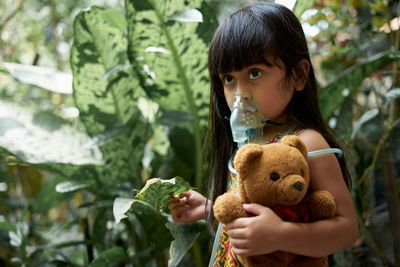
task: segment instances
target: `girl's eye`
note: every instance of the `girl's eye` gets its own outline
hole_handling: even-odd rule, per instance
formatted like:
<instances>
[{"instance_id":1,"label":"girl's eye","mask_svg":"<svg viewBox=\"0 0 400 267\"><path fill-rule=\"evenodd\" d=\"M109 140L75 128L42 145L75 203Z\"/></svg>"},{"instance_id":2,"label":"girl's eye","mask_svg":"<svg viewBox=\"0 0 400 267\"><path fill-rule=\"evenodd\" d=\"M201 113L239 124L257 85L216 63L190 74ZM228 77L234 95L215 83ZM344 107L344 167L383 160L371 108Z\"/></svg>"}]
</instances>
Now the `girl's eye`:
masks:
<instances>
[{"instance_id":1,"label":"girl's eye","mask_svg":"<svg viewBox=\"0 0 400 267\"><path fill-rule=\"evenodd\" d=\"M255 71L251 71L249 75L250 80L256 79L260 77L261 73L262 72L258 71L254 70Z\"/></svg>"},{"instance_id":2,"label":"girl's eye","mask_svg":"<svg viewBox=\"0 0 400 267\"><path fill-rule=\"evenodd\" d=\"M233 78L230 76L225 76L223 79L224 84L227 85L231 84L233 82Z\"/></svg>"}]
</instances>

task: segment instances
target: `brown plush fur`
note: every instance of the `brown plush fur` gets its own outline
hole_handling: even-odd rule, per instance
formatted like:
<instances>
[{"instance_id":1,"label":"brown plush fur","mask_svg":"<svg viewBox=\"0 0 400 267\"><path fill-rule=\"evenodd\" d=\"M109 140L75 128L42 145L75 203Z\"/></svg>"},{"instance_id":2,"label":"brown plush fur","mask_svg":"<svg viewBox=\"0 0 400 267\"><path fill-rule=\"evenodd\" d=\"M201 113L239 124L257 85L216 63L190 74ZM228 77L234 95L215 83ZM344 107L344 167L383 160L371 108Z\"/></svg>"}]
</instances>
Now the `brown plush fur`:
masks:
<instances>
[{"instance_id":1,"label":"brown plush fur","mask_svg":"<svg viewBox=\"0 0 400 267\"><path fill-rule=\"evenodd\" d=\"M213 207L216 219L220 222L226 224L240 217L251 217L241 206L245 203L257 203L272 208L276 206L291 206L297 204L301 204L305 206L311 221L333 217L336 209L333 195L326 191L316 191L308 194L310 178L309 168L306 160L307 152L304 143L296 136L288 135L281 139L280 143L262 145L248 144L239 149L234 158L234 166L238 173L239 198L232 193L225 193L217 198ZM246 267L259 266L314 266L323 266L323 259L302 256L282 251L277 251L269 254L246 257L238 257L241 263Z\"/></svg>"}]
</instances>

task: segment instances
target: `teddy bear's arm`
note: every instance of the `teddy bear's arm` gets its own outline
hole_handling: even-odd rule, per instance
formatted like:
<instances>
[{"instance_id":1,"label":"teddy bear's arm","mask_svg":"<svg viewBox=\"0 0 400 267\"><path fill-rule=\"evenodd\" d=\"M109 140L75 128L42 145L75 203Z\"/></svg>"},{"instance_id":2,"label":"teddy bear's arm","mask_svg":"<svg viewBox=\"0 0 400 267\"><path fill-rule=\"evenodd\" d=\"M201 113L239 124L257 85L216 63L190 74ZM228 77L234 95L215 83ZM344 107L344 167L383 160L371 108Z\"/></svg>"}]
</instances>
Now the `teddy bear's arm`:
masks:
<instances>
[{"instance_id":1,"label":"teddy bear's arm","mask_svg":"<svg viewBox=\"0 0 400 267\"><path fill-rule=\"evenodd\" d=\"M336 206L335 202L334 197L330 192L323 190L319 190L313 192L306 196L304 202L306 203L310 217L310 220L313 221L334 217L336 210Z\"/></svg>"},{"instance_id":2,"label":"teddy bear's arm","mask_svg":"<svg viewBox=\"0 0 400 267\"><path fill-rule=\"evenodd\" d=\"M241 199L232 193L225 193L218 197L213 205L214 215L218 221L225 224L230 222L238 218L243 217L247 217L250 215L243 209L242 205L244 204Z\"/></svg>"}]
</instances>

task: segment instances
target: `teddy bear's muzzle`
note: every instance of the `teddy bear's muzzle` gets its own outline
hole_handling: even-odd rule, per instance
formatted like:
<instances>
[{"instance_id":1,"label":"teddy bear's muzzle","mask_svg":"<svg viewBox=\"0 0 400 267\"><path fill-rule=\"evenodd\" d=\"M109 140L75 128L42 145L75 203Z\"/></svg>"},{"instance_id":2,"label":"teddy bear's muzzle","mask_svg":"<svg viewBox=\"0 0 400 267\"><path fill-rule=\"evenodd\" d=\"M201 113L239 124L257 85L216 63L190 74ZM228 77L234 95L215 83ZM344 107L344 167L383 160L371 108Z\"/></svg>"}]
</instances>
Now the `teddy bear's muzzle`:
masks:
<instances>
[{"instance_id":1,"label":"teddy bear's muzzle","mask_svg":"<svg viewBox=\"0 0 400 267\"><path fill-rule=\"evenodd\" d=\"M302 176L293 174L294 175L290 175L286 176L282 181L282 184L280 184L281 189L279 190L281 193L282 199L278 202L282 202L282 204L289 205L297 204L304 196L305 195L307 186L306 181Z\"/></svg>"}]
</instances>

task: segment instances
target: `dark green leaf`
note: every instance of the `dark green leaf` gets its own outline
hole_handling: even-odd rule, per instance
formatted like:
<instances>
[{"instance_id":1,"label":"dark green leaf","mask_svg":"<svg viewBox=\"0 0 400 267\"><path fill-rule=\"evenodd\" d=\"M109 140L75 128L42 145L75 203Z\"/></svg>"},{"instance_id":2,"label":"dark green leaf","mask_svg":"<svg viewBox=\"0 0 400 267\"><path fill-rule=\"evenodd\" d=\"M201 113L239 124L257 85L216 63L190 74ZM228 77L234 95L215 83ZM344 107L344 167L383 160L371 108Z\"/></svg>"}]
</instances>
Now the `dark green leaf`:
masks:
<instances>
[{"instance_id":1,"label":"dark green leaf","mask_svg":"<svg viewBox=\"0 0 400 267\"><path fill-rule=\"evenodd\" d=\"M32 204L34 212L43 212L47 211L52 208L58 206L62 202L67 199L72 197L72 193L63 194L58 192L57 193L55 188L57 184L58 184L65 181L65 178L61 177L58 177L47 182L41 187L39 192L35 197Z\"/></svg>"},{"instance_id":2,"label":"dark green leaf","mask_svg":"<svg viewBox=\"0 0 400 267\"><path fill-rule=\"evenodd\" d=\"M178 195L193 188L186 182L186 181L179 177L174 177L174 178L167 180L156 178L151 179L147 181L145 186L142 189L135 197L148 203L156 210L160 212L165 212L167 208L168 204L168 199L174 195Z\"/></svg>"},{"instance_id":3,"label":"dark green leaf","mask_svg":"<svg viewBox=\"0 0 400 267\"><path fill-rule=\"evenodd\" d=\"M74 77L73 82L75 102L80 111L80 115L90 135L95 136L102 145L101 149L105 156L105 161L109 167L100 176L122 181L127 180L136 182L136 186L141 186L141 163L144 147L151 133L151 127L144 119L138 107L138 100L143 91L130 66L127 54L127 39L125 35L126 22L123 15L115 11L102 9L98 7L92 7L88 10L80 13L75 17L74 28L75 39L71 52L71 63Z\"/></svg>"},{"instance_id":4,"label":"dark green leaf","mask_svg":"<svg viewBox=\"0 0 400 267\"><path fill-rule=\"evenodd\" d=\"M344 101L346 94L343 94L343 91L347 90L351 93L358 89L363 80L368 77L373 73L392 63L400 58L400 51L385 51L369 58L363 62L355 65L345 71L337 77L337 79L320 90L320 104L323 115L326 118L331 117L335 109L339 107Z\"/></svg>"},{"instance_id":5,"label":"dark green leaf","mask_svg":"<svg viewBox=\"0 0 400 267\"><path fill-rule=\"evenodd\" d=\"M92 267L100 267L107 266L118 263L124 262L128 260L128 257L123 247L113 247L103 252L87 266Z\"/></svg>"}]
</instances>

